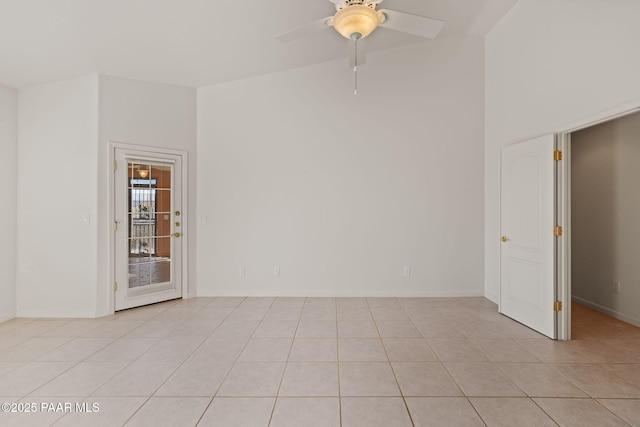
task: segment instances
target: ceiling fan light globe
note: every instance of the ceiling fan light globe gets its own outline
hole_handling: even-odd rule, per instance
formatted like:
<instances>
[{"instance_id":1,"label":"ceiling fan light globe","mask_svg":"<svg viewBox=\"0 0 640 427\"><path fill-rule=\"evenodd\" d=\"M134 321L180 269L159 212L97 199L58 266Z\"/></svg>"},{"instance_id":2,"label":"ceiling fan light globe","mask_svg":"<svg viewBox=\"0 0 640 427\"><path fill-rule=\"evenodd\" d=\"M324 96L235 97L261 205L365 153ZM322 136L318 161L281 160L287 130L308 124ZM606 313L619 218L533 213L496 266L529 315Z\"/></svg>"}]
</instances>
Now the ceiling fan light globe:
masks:
<instances>
[{"instance_id":1,"label":"ceiling fan light globe","mask_svg":"<svg viewBox=\"0 0 640 427\"><path fill-rule=\"evenodd\" d=\"M361 5L352 5L339 10L333 18L333 25L336 31L346 38L351 40L351 34L356 33L361 34L361 38L367 37L381 22L381 16L377 11L369 7Z\"/></svg>"}]
</instances>

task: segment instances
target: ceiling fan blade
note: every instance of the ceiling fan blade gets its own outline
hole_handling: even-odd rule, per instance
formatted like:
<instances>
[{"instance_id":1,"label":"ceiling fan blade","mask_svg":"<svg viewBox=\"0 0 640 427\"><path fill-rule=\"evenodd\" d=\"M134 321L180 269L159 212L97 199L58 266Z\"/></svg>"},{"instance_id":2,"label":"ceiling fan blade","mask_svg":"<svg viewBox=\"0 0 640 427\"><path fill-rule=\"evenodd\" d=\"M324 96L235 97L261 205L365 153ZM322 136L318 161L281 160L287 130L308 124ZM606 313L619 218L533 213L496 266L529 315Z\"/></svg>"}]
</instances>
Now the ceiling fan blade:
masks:
<instances>
[{"instance_id":1,"label":"ceiling fan blade","mask_svg":"<svg viewBox=\"0 0 640 427\"><path fill-rule=\"evenodd\" d=\"M330 22L333 17L327 17L321 19L284 33L274 37L281 42L286 43L301 37L307 34L329 28L331 28Z\"/></svg>"},{"instance_id":2,"label":"ceiling fan blade","mask_svg":"<svg viewBox=\"0 0 640 427\"><path fill-rule=\"evenodd\" d=\"M398 31L404 32L431 39L436 37L444 26L444 22L439 20L406 13L392 10L383 9L379 11L385 14L386 20L379 26Z\"/></svg>"},{"instance_id":3,"label":"ceiling fan blade","mask_svg":"<svg viewBox=\"0 0 640 427\"><path fill-rule=\"evenodd\" d=\"M353 40L348 40L348 47L349 65L351 69L357 64L358 66L366 64L366 55L367 51L366 46L366 38L362 38L357 41L357 50L356 47L356 42ZM356 52L357 54L357 63L356 60Z\"/></svg>"}]
</instances>

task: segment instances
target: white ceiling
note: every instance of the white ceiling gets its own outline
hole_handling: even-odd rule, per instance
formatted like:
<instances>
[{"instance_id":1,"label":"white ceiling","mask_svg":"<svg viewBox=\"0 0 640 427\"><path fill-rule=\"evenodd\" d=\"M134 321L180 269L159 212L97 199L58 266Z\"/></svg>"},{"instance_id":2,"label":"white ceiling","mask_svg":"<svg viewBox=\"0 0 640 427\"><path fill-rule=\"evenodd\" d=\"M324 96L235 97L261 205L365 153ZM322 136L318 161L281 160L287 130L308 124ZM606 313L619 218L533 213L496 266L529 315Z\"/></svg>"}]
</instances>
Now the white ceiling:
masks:
<instances>
[{"instance_id":1,"label":"white ceiling","mask_svg":"<svg viewBox=\"0 0 640 427\"><path fill-rule=\"evenodd\" d=\"M195 87L199 87L336 59L347 56L346 40L331 29L314 34L287 44L276 41L274 36L336 12L334 5L326 0L102 0L0 0L0 83L15 88L93 73ZM486 34L518 0L385 0L381 7L441 19L446 23L440 37ZM367 49L373 51L424 41L418 37L380 28L368 38Z\"/></svg>"}]
</instances>

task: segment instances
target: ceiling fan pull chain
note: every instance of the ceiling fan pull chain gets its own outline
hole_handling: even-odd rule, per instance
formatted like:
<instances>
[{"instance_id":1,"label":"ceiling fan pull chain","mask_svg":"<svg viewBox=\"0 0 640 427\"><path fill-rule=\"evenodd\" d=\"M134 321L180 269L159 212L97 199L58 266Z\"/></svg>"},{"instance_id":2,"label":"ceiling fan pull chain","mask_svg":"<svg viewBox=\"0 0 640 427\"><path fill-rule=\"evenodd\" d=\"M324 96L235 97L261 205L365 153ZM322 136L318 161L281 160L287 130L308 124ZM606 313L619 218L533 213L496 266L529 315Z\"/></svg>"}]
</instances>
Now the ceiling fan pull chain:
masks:
<instances>
[{"instance_id":1,"label":"ceiling fan pull chain","mask_svg":"<svg viewBox=\"0 0 640 427\"><path fill-rule=\"evenodd\" d=\"M358 87L357 89L358 83L357 68L357 64L355 67L354 65L354 95L357 95L358 93Z\"/></svg>"},{"instance_id":2,"label":"ceiling fan pull chain","mask_svg":"<svg viewBox=\"0 0 640 427\"><path fill-rule=\"evenodd\" d=\"M354 95L356 95L358 94L357 83L357 66L355 66L354 69Z\"/></svg>"},{"instance_id":3,"label":"ceiling fan pull chain","mask_svg":"<svg viewBox=\"0 0 640 427\"><path fill-rule=\"evenodd\" d=\"M352 35L352 39L354 40L354 51L355 55L354 62L354 95L358 95L358 75L357 71L358 65L358 40L362 37L358 34L360 33L354 33L357 35Z\"/></svg>"}]
</instances>

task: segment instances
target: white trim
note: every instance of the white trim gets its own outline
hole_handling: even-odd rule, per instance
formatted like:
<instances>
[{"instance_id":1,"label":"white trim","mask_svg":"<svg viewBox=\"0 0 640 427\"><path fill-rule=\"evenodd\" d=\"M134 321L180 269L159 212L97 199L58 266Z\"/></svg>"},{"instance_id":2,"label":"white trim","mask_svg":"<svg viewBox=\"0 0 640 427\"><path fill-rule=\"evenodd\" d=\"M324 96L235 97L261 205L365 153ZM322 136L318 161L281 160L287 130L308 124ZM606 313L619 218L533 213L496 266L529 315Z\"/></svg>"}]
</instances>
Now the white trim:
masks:
<instances>
[{"instance_id":1,"label":"white trim","mask_svg":"<svg viewBox=\"0 0 640 427\"><path fill-rule=\"evenodd\" d=\"M0 323L2 323L6 321L11 320L17 317L16 312L12 312L10 313L6 313L0 314Z\"/></svg>"},{"instance_id":2,"label":"white trim","mask_svg":"<svg viewBox=\"0 0 640 427\"><path fill-rule=\"evenodd\" d=\"M182 163L182 206L183 218L181 222L182 234L181 242L182 248L182 298L186 300L189 296L188 267L188 238L189 234L188 229L188 182L189 172L188 151L162 147L138 145L115 141L109 141L108 166L109 175L108 180L108 231L108 279L107 283L108 305L108 314L115 314L115 304L113 288L115 281L115 234L113 233L115 197L115 171L113 167L116 149L121 149L128 150L132 152L140 152L152 154L155 153L177 156L181 157Z\"/></svg>"},{"instance_id":3,"label":"white trim","mask_svg":"<svg viewBox=\"0 0 640 427\"><path fill-rule=\"evenodd\" d=\"M151 154L154 153L161 153L179 156L184 156L188 154L188 151L175 149L156 146L139 145L121 142L115 141L110 140L109 143L112 150L116 148L127 149L127 150L136 151L146 152Z\"/></svg>"},{"instance_id":4,"label":"white trim","mask_svg":"<svg viewBox=\"0 0 640 427\"><path fill-rule=\"evenodd\" d=\"M484 293L484 297L492 302L496 304L498 304L499 300L499 295L500 294L496 293L485 291Z\"/></svg>"},{"instance_id":5,"label":"white trim","mask_svg":"<svg viewBox=\"0 0 640 427\"><path fill-rule=\"evenodd\" d=\"M570 178L571 174L570 163L570 145L567 140L571 134L557 134L557 147L563 154L563 161L557 162L556 185L556 222L563 230L562 236L557 238L556 255L556 298L563 303L563 309L557 315L557 340L571 340L571 334L571 225L570 221L571 213L571 205Z\"/></svg>"},{"instance_id":6,"label":"white trim","mask_svg":"<svg viewBox=\"0 0 640 427\"><path fill-rule=\"evenodd\" d=\"M300 293L296 292L284 292L276 294L267 292L248 291L240 294L231 292L223 292L217 293L212 291L199 293L197 297L294 297L335 297L339 298L358 297L369 297L374 298L378 297L405 298L462 298L466 297L473 298L485 298L484 291L436 291L414 292L401 293L387 292L360 293L356 292L314 292L305 291Z\"/></svg>"},{"instance_id":7,"label":"white trim","mask_svg":"<svg viewBox=\"0 0 640 427\"><path fill-rule=\"evenodd\" d=\"M127 156L127 159L137 160L147 162L152 165L160 166L167 165L173 165L177 162L173 161L175 160L163 159L159 161L156 157L148 157L137 155L133 156Z\"/></svg>"},{"instance_id":8,"label":"white trim","mask_svg":"<svg viewBox=\"0 0 640 427\"><path fill-rule=\"evenodd\" d=\"M16 317L25 318L96 318L96 314L94 310L76 309L78 310L68 310L45 309L41 310L29 310L23 311L19 310Z\"/></svg>"},{"instance_id":9,"label":"white trim","mask_svg":"<svg viewBox=\"0 0 640 427\"><path fill-rule=\"evenodd\" d=\"M561 131L557 132L563 134L576 132L578 131L621 118L625 116L640 112L640 100L636 100L636 101L624 104L624 105L613 108L591 116L585 119L571 123L563 127Z\"/></svg>"},{"instance_id":10,"label":"white trim","mask_svg":"<svg viewBox=\"0 0 640 427\"><path fill-rule=\"evenodd\" d=\"M633 317L609 308L579 297L573 295L572 300L580 304L588 307L612 317L634 325L640 328L640 319Z\"/></svg>"}]
</instances>

